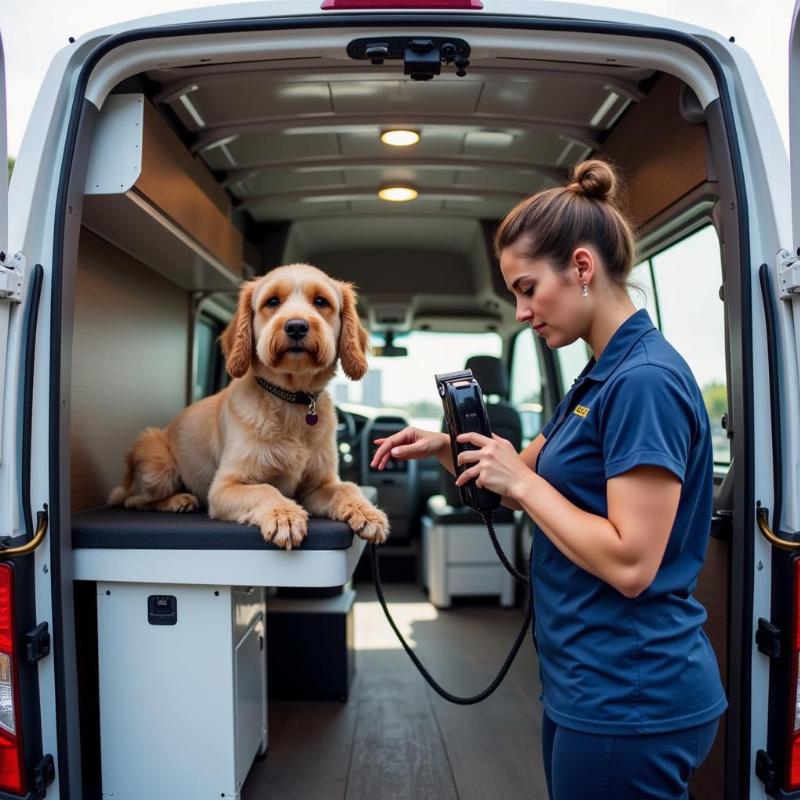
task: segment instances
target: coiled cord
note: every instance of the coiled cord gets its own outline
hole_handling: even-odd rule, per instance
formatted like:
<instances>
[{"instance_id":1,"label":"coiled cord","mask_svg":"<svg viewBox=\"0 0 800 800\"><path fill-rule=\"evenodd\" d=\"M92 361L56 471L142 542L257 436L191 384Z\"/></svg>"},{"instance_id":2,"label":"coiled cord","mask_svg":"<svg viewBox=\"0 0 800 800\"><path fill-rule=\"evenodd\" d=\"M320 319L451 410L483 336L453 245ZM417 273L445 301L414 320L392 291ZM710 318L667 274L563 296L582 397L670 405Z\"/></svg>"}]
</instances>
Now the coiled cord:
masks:
<instances>
[{"instance_id":1,"label":"coiled cord","mask_svg":"<svg viewBox=\"0 0 800 800\"><path fill-rule=\"evenodd\" d=\"M387 606L380 577L377 546L373 543L371 547L371 560L375 587L379 602L390 625L404 649L423 677L435 692L451 703L462 705L476 704L490 696L502 682L515 658L524 639L533 617L532 594L530 590L526 591L526 608L524 621L507 657L496 676L486 689L473 696L464 697L452 694L442 687L430 674L410 647L406 642L391 616ZM488 530L493 547L506 570L518 581L529 587L530 579L514 568L505 555L497 539L492 520L492 512L481 513Z\"/></svg>"}]
</instances>

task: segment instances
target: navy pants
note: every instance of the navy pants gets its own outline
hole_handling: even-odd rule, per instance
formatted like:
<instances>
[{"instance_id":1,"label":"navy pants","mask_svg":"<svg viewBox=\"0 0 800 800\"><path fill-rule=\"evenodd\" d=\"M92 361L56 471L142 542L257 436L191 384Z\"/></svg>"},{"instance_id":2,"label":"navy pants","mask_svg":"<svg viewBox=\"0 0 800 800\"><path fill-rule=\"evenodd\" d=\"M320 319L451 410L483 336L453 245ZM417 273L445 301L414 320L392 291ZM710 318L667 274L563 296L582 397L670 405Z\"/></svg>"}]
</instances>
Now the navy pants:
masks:
<instances>
[{"instance_id":1,"label":"navy pants","mask_svg":"<svg viewBox=\"0 0 800 800\"><path fill-rule=\"evenodd\" d=\"M545 772L550 800L670 800L688 800L688 783L692 774L708 755L715 737L719 720L682 730L660 734L624 736L582 733L557 725L544 713L543 717L542 740Z\"/></svg>"}]
</instances>

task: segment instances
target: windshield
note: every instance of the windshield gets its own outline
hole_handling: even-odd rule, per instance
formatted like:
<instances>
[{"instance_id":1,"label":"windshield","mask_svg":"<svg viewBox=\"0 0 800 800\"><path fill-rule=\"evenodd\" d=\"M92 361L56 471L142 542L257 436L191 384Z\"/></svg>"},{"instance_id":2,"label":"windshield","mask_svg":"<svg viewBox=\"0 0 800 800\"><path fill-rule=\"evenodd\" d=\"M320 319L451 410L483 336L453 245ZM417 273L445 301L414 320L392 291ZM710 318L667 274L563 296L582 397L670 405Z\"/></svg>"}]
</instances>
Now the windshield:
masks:
<instances>
[{"instance_id":1,"label":"windshield","mask_svg":"<svg viewBox=\"0 0 800 800\"><path fill-rule=\"evenodd\" d=\"M396 335L393 342L395 347L407 349L407 355L395 357L368 356L369 370L360 382L350 382L339 369L329 389L336 403L356 403L374 408L402 409L410 416L412 425L440 431L443 415L441 403L433 375L463 369L467 359L473 355L490 355L500 357L502 350L502 340L498 334L491 332L475 334L415 331L402 336ZM373 348L383 346L383 337L373 336L370 343Z\"/></svg>"}]
</instances>

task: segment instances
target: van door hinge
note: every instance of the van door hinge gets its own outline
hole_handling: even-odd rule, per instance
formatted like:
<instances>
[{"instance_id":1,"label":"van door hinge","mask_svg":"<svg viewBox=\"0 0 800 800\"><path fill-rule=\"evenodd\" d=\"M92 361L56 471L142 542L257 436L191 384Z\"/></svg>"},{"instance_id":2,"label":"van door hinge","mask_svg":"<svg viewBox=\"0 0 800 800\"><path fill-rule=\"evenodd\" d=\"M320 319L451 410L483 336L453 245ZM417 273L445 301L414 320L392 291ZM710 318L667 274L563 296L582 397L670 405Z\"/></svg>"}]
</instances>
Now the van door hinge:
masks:
<instances>
[{"instance_id":1,"label":"van door hinge","mask_svg":"<svg viewBox=\"0 0 800 800\"><path fill-rule=\"evenodd\" d=\"M52 755L46 754L43 758L34 768L32 772L32 791L35 796L40 798L44 798L46 794L48 786L54 782L55 778L55 764Z\"/></svg>"},{"instance_id":2,"label":"van door hinge","mask_svg":"<svg viewBox=\"0 0 800 800\"><path fill-rule=\"evenodd\" d=\"M758 627L755 638L758 651L766 655L773 660L780 659L782 651L781 638L781 630L764 618L760 618L758 622Z\"/></svg>"},{"instance_id":3,"label":"van door hinge","mask_svg":"<svg viewBox=\"0 0 800 800\"><path fill-rule=\"evenodd\" d=\"M800 249L799 247L796 255L786 250L780 250L777 255L778 282L781 299L788 299L794 296L800 295Z\"/></svg>"},{"instance_id":4,"label":"van door hinge","mask_svg":"<svg viewBox=\"0 0 800 800\"><path fill-rule=\"evenodd\" d=\"M775 764L773 760L765 750L758 750L756 758L755 771L756 775L763 783L768 794L772 795L778 787L777 774Z\"/></svg>"},{"instance_id":5,"label":"van door hinge","mask_svg":"<svg viewBox=\"0 0 800 800\"><path fill-rule=\"evenodd\" d=\"M17 252L12 258L6 261L6 254L0 251L0 299L6 299L11 302L20 303L22 299L23 283L24 277L25 257L21 252Z\"/></svg>"},{"instance_id":6,"label":"van door hinge","mask_svg":"<svg viewBox=\"0 0 800 800\"><path fill-rule=\"evenodd\" d=\"M47 622L43 622L30 631L26 635L26 656L28 664L35 664L50 654L51 640Z\"/></svg>"}]
</instances>

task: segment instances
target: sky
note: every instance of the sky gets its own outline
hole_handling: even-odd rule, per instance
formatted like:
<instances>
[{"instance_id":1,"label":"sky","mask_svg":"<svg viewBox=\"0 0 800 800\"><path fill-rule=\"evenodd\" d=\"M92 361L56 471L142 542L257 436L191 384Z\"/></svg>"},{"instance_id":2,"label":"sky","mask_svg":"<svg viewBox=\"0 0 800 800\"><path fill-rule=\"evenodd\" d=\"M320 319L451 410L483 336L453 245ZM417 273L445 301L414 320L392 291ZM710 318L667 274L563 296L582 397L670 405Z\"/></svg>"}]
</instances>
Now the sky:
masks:
<instances>
[{"instance_id":1,"label":"sky","mask_svg":"<svg viewBox=\"0 0 800 800\"><path fill-rule=\"evenodd\" d=\"M84 33L131 17L131 5L100 0L73 0L69 3L53 0L0 0L0 31L5 51L9 154L16 155L37 92L52 56L67 43L70 36L77 38ZM794 0L624 0L584 0L587 4L609 6L684 20L736 38L736 42L750 53L765 85L786 143L788 125L787 52ZM205 0L136 0L134 16L145 16L192 7L227 4Z\"/></svg>"}]
</instances>

